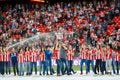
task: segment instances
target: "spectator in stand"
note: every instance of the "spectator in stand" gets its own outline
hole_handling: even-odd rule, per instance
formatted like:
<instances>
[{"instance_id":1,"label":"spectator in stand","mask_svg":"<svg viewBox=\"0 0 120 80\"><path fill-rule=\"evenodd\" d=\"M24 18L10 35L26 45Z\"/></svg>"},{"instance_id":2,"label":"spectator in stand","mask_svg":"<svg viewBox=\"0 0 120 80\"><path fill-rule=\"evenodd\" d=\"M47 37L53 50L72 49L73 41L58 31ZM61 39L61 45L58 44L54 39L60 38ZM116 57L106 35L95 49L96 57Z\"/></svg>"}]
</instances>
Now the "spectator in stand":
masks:
<instances>
[{"instance_id":1,"label":"spectator in stand","mask_svg":"<svg viewBox=\"0 0 120 80\"><path fill-rule=\"evenodd\" d=\"M86 6L86 3L85 2L81 2L80 5L76 4L71 4L71 3L64 5L64 3L60 4L61 3L58 3L52 6L50 6L46 8L43 6L40 8L33 7L31 4L31 9L28 8L30 7L25 7L24 5L20 5L19 7L20 9L17 8L18 5L16 5L16 7L11 10L10 11L1 13L2 15L2 17L1 18L4 23L7 23L6 19L8 20L9 24L9 25L3 25L7 27L4 29L1 29L4 31L5 30L5 35L7 30L11 36L9 38L13 37L15 39L13 39L14 41L12 42L18 42L15 40L20 40L24 38L22 37L28 37L28 32L30 36L35 34L37 32L46 32L47 29L52 29L48 31L50 31L56 27L56 23L58 24L57 27L59 27L55 30L58 31L59 28L64 28L64 30L71 31L73 31L73 27L79 30L79 29L83 27L80 26L86 27L85 28L89 29L88 24L89 25L89 20L90 22L90 23L94 23L96 27L96 21L100 22L99 23L99 25L101 25L101 21L102 19L102 23L106 17L105 15L108 15L110 17L111 14L114 18L114 16L113 12L117 12L117 14L119 13L118 9L116 9L113 2L111 6L105 4L108 2L104 1L101 1L95 2L99 5L96 5L96 8L92 7L95 6L95 3L90 3L88 4L90 5ZM12 27L13 28L15 32L9 31ZM46 24L44 25L46 26L41 25L41 27L38 26L42 23ZM87 33L89 33L89 30L83 29L86 30ZM107 21L106 19L106 24L108 24L108 19ZM88 16L89 19L88 19L84 16ZM109 18L109 20L113 20L111 19L113 18ZM112 7L111 9L107 7ZM20 35L22 34L26 36L24 36ZM107 13L107 12L111 12L108 14ZM11 27L9 29L8 26L9 26ZM86 26L85 23L86 23L87 24L87 25ZM84 20L86 22L84 23ZM73 19L75 18L76 20ZM88 39L89 41L89 36ZM41 10L41 14L40 12ZM95 30L94 28L93 30ZM88 36L84 36L86 37ZM85 39L86 42L86 38ZM87 42L89 42L88 40ZM59 14L56 14L57 13ZM74 18L71 18L72 17ZM18 37L19 36L21 37Z\"/></svg>"}]
</instances>

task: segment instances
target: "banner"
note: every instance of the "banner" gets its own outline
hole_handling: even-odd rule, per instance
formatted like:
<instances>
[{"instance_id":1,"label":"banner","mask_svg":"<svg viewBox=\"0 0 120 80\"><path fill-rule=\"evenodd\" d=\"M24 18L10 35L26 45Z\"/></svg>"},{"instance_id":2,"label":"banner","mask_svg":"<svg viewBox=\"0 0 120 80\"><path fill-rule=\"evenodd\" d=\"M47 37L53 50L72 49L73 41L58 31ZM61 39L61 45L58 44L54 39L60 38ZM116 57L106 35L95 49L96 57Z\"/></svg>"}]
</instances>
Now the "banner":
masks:
<instances>
[{"instance_id":1,"label":"banner","mask_svg":"<svg viewBox=\"0 0 120 80\"><path fill-rule=\"evenodd\" d=\"M31 2L44 2L44 0L31 0Z\"/></svg>"},{"instance_id":2,"label":"banner","mask_svg":"<svg viewBox=\"0 0 120 80\"><path fill-rule=\"evenodd\" d=\"M74 59L73 62L74 67L75 66L79 66L80 64L80 59ZM54 59L52 59L52 65L54 66L58 65L56 63L56 60ZM37 63L37 66L39 66L39 60Z\"/></svg>"}]
</instances>

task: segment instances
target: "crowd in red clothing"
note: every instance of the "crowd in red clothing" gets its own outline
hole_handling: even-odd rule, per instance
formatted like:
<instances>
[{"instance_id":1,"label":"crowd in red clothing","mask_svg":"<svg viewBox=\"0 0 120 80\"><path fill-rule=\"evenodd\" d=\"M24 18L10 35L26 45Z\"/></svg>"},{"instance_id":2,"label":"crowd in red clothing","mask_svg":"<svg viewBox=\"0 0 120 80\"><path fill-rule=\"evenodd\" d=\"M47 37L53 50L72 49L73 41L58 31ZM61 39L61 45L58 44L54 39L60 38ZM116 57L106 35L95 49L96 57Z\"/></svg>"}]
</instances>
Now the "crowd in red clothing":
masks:
<instances>
[{"instance_id":1,"label":"crowd in red clothing","mask_svg":"<svg viewBox=\"0 0 120 80\"><path fill-rule=\"evenodd\" d=\"M112 42L119 46L119 36L120 32L119 27L120 29L120 23L119 6L115 5L115 2L113 1L109 3L108 5L106 0L104 1L92 2L88 3L84 1L83 2L67 3L57 3L51 6L50 5L47 7L39 5L14 5L16 6L8 5L7 4L6 9L1 9L0 15L1 13L0 20L0 38L1 46L8 46L11 44L16 43L27 38L32 36L38 33L55 32L61 33L65 34L64 33L74 32L74 34L72 35L62 35L62 41L68 41L72 44L75 40L76 41L80 44L84 42L86 42L93 45L98 42L102 44L112 44Z\"/></svg>"}]
</instances>

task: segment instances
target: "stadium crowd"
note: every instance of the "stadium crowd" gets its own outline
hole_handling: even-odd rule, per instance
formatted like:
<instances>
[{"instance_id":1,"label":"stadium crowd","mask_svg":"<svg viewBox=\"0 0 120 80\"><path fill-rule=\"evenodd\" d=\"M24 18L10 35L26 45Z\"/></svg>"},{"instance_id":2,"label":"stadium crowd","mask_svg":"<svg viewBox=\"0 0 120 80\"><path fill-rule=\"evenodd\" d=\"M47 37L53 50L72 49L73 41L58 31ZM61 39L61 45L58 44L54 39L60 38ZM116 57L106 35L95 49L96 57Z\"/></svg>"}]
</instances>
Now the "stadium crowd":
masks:
<instances>
[{"instance_id":1,"label":"stadium crowd","mask_svg":"<svg viewBox=\"0 0 120 80\"><path fill-rule=\"evenodd\" d=\"M42 75L49 75L49 71L52 76L54 72L54 71L52 67L52 63L51 60L52 58L56 59L57 67L57 74L58 76L63 75L66 73L71 76L71 73L76 73L72 68L73 61L74 57L75 54L80 55L76 57L81 59L80 60L80 74L83 74L83 68L82 70L83 63L85 63L86 69L86 73L87 75L90 71L90 64L91 62L92 70L95 74L99 74L100 71L102 75L103 74L112 74L112 69L114 74L119 74L120 60L120 6L120 2L114 2L118 0L109 2L106 0L103 1L95 1L91 2L83 1L66 3L60 2L61 3L56 3L53 5L41 5L35 4L31 5L27 4L16 4L15 6L11 5L4 6L4 9L1 5L0 12L0 67L0 72L2 75L11 73L10 68L10 62L12 62L13 69L14 71L14 75L18 74L19 75L24 75L24 69L23 65L25 64L26 68L26 75L31 75L33 71L33 66L35 69L35 74L37 74L37 61L41 62L40 63L40 69L39 74ZM19 45L11 50L11 49L6 48L11 45L38 34L46 33L50 33L51 32L56 33L55 35L55 39L47 44L45 41L41 44L39 40L32 43L23 45L19 47ZM58 36L58 34L59 33L62 35ZM72 32L74 34L68 34ZM48 71L48 67L51 69ZM95 64L94 66L94 62L95 60ZM68 33L67 35L65 34Z\"/></svg>"}]
</instances>

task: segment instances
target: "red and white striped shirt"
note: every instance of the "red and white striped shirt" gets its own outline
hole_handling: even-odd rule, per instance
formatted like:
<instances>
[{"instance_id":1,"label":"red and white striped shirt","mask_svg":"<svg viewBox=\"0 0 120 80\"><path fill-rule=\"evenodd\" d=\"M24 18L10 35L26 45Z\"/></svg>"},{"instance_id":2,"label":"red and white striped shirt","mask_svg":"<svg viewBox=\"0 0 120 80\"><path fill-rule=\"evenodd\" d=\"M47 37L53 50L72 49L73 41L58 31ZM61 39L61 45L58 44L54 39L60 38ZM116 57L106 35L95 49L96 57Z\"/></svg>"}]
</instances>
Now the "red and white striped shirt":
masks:
<instances>
[{"instance_id":1,"label":"red and white striped shirt","mask_svg":"<svg viewBox=\"0 0 120 80\"><path fill-rule=\"evenodd\" d=\"M109 49L107 52L106 57L107 59L111 59L112 57L112 49Z\"/></svg>"},{"instance_id":2,"label":"red and white striped shirt","mask_svg":"<svg viewBox=\"0 0 120 80\"><path fill-rule=\"evenodd\" d=\"M106 61L106 53L104 51L102 54L102 61Z\"/></svg>"},{"instance_id":3,"label":"red and white striped shirt","mask_svg":"<svg viewBox=\"0 0 120 80\"><path fill-rule=\"evenodd\" d=\"M69 60L73 60L74 50L67 50L66 55L67 53L67 59Z\"/></svg>"},{"instance_id":4,"label":"red and white striped shirt","mask_svg":"<svg viewBox=\"0 0 120 80\"><path fill-rule=\"evenodd\" d=\"M100 50L96 50L96 59L102 59L101 51Z\"/></svg>"},{"instance_id":5,"label":"red and white striped shirt","mask_svg":"<svg viewBox=\"0 0 120 80\"><path fill-rule=\"evenodd\" d=\"M60 59L60 51L58 50L54 50L54 55L55 59L58 59L56 60Z\"/></svg>"},{"instance_id":6,"label":"red and white striped shirt","mask_svg":"<svg viewBox=\"0 0 120 80\"><path fill-rule=\"evenodd\" d=\"M19 63L23 63L24 61L24 55L25 54L22 53L18 54L18 61Z\"/></svg>"},{"instance_id":7,"label":"red and white striped shirt","mask_svg":"<svg viewBox=\"0 0 120 80\"><path fill-rule=\"evenodd\" d=\"M106 59L111 59L112 58L112 54L107 53L106 55Z\"/></svg>"},{"instance_id":8,"label":"red and white striped shirt","mask_svg":"<svg viewBox=\"0 0 120 80\"><path fill-rule=\"evenodd\" d=\"M87 53L85 49L84 48L81 52L81 59L86 59L86 58L87 54L86 56Z\"/></svg>"},{"instance_id":9,"label":"red and white striped shirt","mask_svg":"<svg viewBox=\"0 0 120 80\"><path fill-rule=\"evenodd\" d=\"M2 53L0 53L0 61L4 61L4 57Z\"/></svg>"},{"instance_id":10,"label":"red and white striped shirt","mask_svg":"<svg viewBox=\"0 0 120 80\"><path fill-rule=\"evenodd\" d=\"M10 52L4 52L4 60L5 62L10 61Z\"/></svg>"},{"instance_id":11,"label":"red and white striped shirt","mask_svg":"<svg viewBox=\"0 0 120 80\"><path fill-rule=\"evenodd\" d=\"M30 61L30 51L26 51L24 54L25 58L25 61Z\"/></svg>"},{"instance_id":12,"label":"red and white striped shirt","mask_svg":"<svg viewBox=\"0 0 120 80\"><path fill-rule=\"evenodd\" d=\"M30 61L33 62L37 62L37 52L35 51L31 51L30 54Z\"/></svg>"},{"instance_id":13,"label":"red and white striped shirt","mask_svg":"<svg viewBox=\"0 0 120 80\"><path fill-rule=\"evenodd\" d=\"M94 61L95 59L95 54L96 50L94 49L92 49L93 59Z\"/></svg>"},{"instance_id":14,"label":"red and white striped shirt","mask_svg":"<svg viewBox=\"0 0 120 80\"><path fill-rule=\"evenodd\" d=\"M40 62L41 61L45 61L45 53L43 52L38 52Z\"/></svg>"},{"instance_id":15,"label":"red and white striped shirt","mask_svg":"<svg viewBox=\"0 0 120 80\"><path fill-rule=\"evenodd\" d=\"M120 53L117 51L115 51L115 61L120 61Z\"/></svg>"},{"instance_id":16,"label":"red and white striped shirt","mask_svg":"<svg viewBox=\"0 0 120 80\"><path fill-rule=\"evenodd\" d=\"M88 50L87 53L87 60L93 60L94 58L93 54L93 50Z\"/></svg>"}]
</instances>

